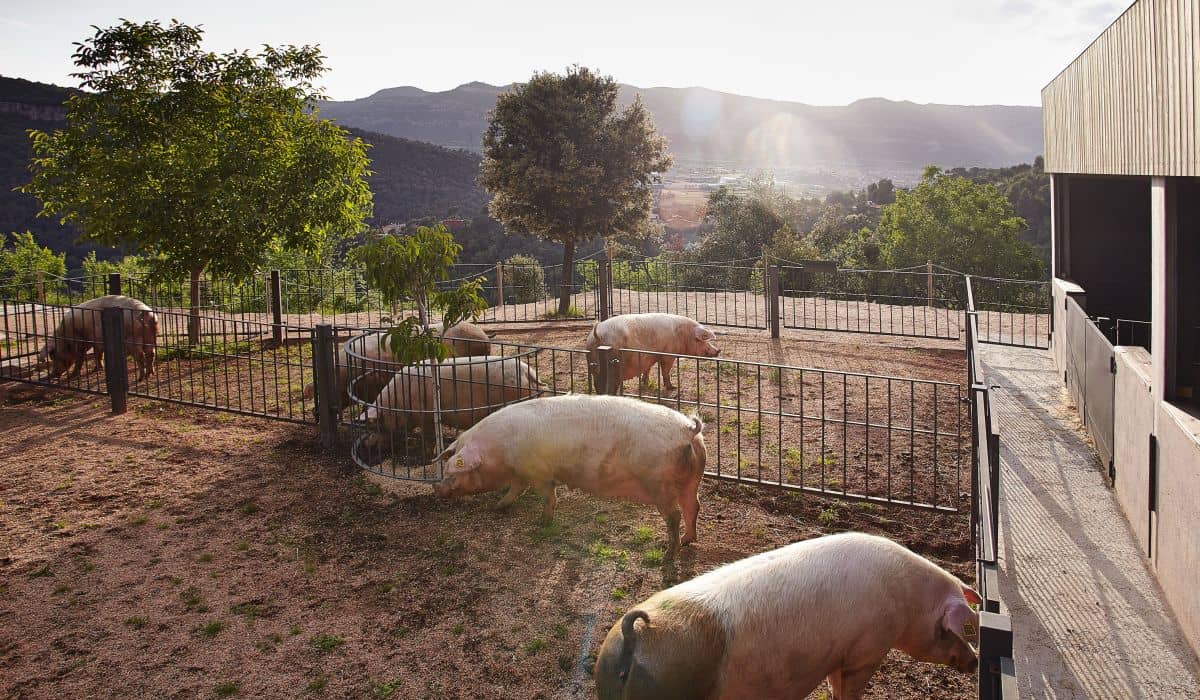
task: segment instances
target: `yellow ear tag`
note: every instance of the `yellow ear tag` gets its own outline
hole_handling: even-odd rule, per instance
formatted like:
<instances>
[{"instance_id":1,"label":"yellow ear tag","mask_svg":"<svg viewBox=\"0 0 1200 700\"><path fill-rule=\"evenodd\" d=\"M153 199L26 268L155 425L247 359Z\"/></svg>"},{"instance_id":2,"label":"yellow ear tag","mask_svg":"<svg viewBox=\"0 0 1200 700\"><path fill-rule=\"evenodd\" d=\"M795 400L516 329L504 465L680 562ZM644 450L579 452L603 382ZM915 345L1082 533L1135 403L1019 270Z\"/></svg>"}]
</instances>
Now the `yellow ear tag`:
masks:
<instances>
[{"instance_id":1,"label":"yellow ear tag","mask_svg":"<svg viewBox=\"0 0 1200 700\"><path fill-rule=\"evenodd\" d=\"M459 456L456 460L456 466L460 467L465 466L465 464L464 460L460 457Z\"/></svg>"}]
</instances>

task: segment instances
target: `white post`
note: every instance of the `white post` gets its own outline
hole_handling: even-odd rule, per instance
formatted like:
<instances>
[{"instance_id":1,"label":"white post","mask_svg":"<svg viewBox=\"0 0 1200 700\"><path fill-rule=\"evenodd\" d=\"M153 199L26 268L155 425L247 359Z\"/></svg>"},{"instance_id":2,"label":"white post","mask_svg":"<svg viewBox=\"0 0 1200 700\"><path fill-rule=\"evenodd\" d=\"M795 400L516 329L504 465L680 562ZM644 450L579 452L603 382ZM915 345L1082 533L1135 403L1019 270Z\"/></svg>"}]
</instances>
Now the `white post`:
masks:
<instances>
[{"instance_id":1,"label":"white post","mask_svg":"<svg viewBox=\"0 0 1200 700\"><path fill-rule=\"evenodd\" d=\"M1168 319L1169 250L1167 218L1167 190L1165 177L1153 177L1151 181L1151 282L1152 364L1151 393L1156 402L1164 400L1170 395L1167 384L1169 380L1168 363L1169 349Z\"/></svg>"}]
</instances>

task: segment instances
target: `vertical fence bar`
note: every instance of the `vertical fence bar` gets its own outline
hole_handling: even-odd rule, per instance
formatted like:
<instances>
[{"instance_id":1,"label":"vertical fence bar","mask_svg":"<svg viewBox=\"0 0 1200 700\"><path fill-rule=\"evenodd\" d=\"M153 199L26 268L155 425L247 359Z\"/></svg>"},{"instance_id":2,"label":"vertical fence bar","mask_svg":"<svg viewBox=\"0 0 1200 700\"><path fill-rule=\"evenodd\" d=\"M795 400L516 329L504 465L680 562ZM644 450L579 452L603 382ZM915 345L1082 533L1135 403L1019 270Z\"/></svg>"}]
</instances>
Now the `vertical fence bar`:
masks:
<instances>
[{"instance_id":1,"label":"vertical fence bar","mask_svg":"<svg viewBox=\"0 0 1200 700\"><path fill-rule=\"evenodd\" d=\"M608 262L605 258L601 257L598 262L596 278L597 280L597 291L599 298L599 307L598 320L603 321L608 319L610 314L610 266Z\"/></svg>"},{"instance_id":2,"label":"vertical fence bar","mask_svg":"<svg viewBox=\"0 0 1200 700\"><path fill-rule=\"evenodd\" d=\"M121 274L118 272L112 272L108 274L107 283L107 294L112 295L122 295L122 283Z\"/></svg>"},{"instance_id":3,"label":"vertical fence bar","mask_svg":"<svg viewBox=\"0 0 1200 700\"><path fill-rule=\"evenodd\" d=\"M780 306L781 284L780 268L776 264L769 267L767 290L768 306L768 316L771 338L776 339L780 338Z\"/></svg>"},{"instance_id":4,"label":"vertical fence bar","mask_svg":"<svg viewBox=\"0 0 1200 700\"><path fill-rule=\"evenodd\" d=\"M113 307L103 309L101 317L104 353L105 353L105 372L107 390L110 398L112 415L124 414L127 409L128 379L126 367L123 326L124 322L124 311L120 308Z\"/></svg>"},{"instance_id":5,"label":"vertical fence bar","mask_svg":"<svg viewBox=\"0 0 1200 700\"><path fill-rule=\"evenodd\" d=\"M337 408L335 373L334 334L332 324L321 324L316 327L313 337L313 356L315 376L315 399L317 410L319 438L322 447L329 449L335 445L337 440Z\"/></svg>"},{"instance_id":6,"label":"vertical fence bar","mask_svg":"<svg viewBox=\"0 0 1200 700\"><path fill-rule=\"evenodd\" d=\"M268 296L272 321L272 336L273 342L277 345L282 344L283 338L282 313L282 304L280 271L272 269L270 275L270 285Z\"/></svg>"},{"instance_id":7,"label":"vertical fence bar","mask_svg":"<svg viewBox=\"0 0 1200 700\"><path fill-rule=\"evenodd\" d=\"M496 265L497 299L496 303L500 314L503 314L503 309L505 305L504 286L504 280L503 263L499 261ZM498 315L495 320L502 320L502 316Z\"/></svg>"}]
</instances>

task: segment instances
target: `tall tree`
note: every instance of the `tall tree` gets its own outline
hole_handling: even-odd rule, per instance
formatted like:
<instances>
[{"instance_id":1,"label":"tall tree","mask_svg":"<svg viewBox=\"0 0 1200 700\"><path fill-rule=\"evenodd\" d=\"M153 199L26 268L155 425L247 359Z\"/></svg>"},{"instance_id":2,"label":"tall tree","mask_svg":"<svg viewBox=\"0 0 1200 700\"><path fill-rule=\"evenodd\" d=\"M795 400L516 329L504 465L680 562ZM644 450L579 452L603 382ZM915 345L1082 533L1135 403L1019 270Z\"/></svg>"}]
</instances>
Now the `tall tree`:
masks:
<instances>
[{"instance_id":1,"label":"tall tree","mask_svg":"<svg viewBox=\"0 0 1200 700\"><path fill-rule=\"evenodd\" d=\"M50 133L33 131L32 181L22 189L42 200L42 213L79 226L85 239L121 246L150 260L159 274L189 274L191 281L190 341L198 340L199 280L203 272L234 277L248 275L262 264L272 243L310 252L328 248L334 239L358 230L371 209L371 193L367 185L368 165L364 144L309 109L320 95L312 82L325 71L318 47L264 47L257 55L242 51L219 54L201 50L202 30L173 21L169 24L125 22L97 31L73 55L82 89L67 98L67 127Z\"/></svg>"},{"instance_id":2,"label":"tall tree","mask_svg":"<svg viewBox=\"0 0 1200 700\"><path fill-rule=\"evenodd\" d=\"M993 186L977 184L965 178L947 175L933 165L926 169L921 183L910 191L898 191L896 203L884 207L877 233L884 261L887 265L898 268L921 264L931 260L951 268L978 275L1028 279L1041 278L1042 266L1033 247L1017 236L1027 227L1007 199Z\"/></svg>"},{"instance_id":3,"label":"tall tree","mask_svg":"<svg viewBox=\"0 0 1200 700\"><path fill-rule=\"evenodd\" d=\"M618 87L614 80L584 68L572 67L563 75L544 72L498 98L482 140L484 153L480 182L493 195L488 211L509 229L563 244L563 265L558 312L565 316L569 311L576 243L600 236L611 239L642 239L654 234L649 224L652 182L672 164L663 139L656 134L651 117L639 99L622 112L617 111Z\"/></svg>"}]
</instances>

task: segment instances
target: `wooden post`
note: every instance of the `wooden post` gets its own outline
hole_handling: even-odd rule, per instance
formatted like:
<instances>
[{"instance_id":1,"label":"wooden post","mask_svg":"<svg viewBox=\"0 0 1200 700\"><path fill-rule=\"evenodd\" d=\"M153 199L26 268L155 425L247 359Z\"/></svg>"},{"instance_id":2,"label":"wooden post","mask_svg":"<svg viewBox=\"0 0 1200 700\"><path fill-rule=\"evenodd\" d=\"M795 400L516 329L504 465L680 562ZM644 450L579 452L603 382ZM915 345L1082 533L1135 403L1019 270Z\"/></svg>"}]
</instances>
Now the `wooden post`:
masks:
<instances>
[{"instance_id":1,"label":"wooden post","mask_svg":"<svg viewBox=\"0 0 1200 700\"><path fill-rule=\"evenodd\" d=\"M110 398L112 415L124 414L127 409L128 380L123 330L124 310L117 307L104 308L101 317L103 342L105 357L105 373L107 392Z\"/></svg>"},{"instance_id":2,"label":"wooden post","mask_svg":"<svg viewBox=\"0 0 1200 700\"><path fill-rule=\"evenodd\" d=\"M496 265L497 295L497 307L502 307L505 305L504 292L504 286L503 263L499 261ZM499 316L496 320L500 320Z\"/></svg>"},{"instance_id":3,"label":"wooden post","mask_svg":"<svg viewBox=\"0 0 1200 700\"><path fill-rule=\"evenodd\" d=\"M776 339L780 338L780 309L781 275L779 266L773 265L766 269L768 273L766 280L767 286L768 316L771 338Z\"/></svg>"},{"instance_id":4,"label":"wooden post","mask_svg":"<svg viewBox=\"0 0 1200 700\"><path fill-rule=\"evenodd\" d=\"M283 341L282 310L281 295L281 283L279 270L273 269L270 274L269 300L272 319L272 336L274 344L281 345Z\"/></svg>"},{"instance_id":5,"label":"wooden post","mask_svg":"<svg viewBox=\"0 0 1200 700\"><path fill-rule=\"evenodd\" d=\"M933 264L931 260L927 260L926 270L927 272L927 307L933 307L934 291L934 287Z\"/></svg>"},{"instance_id":6,"label":"wooden post","mask_svg":"<svg viewBox=\"0 0 1200 700\"><path fill-rule=\"evenodd\" d=\"M604 345L597 348L596 389L597 394L616 394L620 376L619 355L611 346Z\"/></svg>"},{"instance_id":7,"label":"wooden post","mask_svg":"<svg viewBox=\"0 0 1200 700\"><path fill-rule=\"evenodd\" d=\"M315 396L320 444L327 449L333 448L337 442L337 428L338 416L336 408L338 401L334 398L337 391L335 377L334 332L331 324L319 324L315 328L313 353L315 376Z\"/></svg>"},{"instance_id":8,"label":"wooden post","mask_svg":"<svg viewBox=\"0 0 1200 700\"><path fill-rule=\"evenodd\" d=\"M122 283L121 274L118 272L112 272L108 274L107 285L107 294L112 295L122 295Z\"/></svg>"},{"instance_id":9,"label":"wooden post","mask_svg":"<svg viewBox=\"0 0 1200 700\"><path fill-rule=\"evenodd\" d=\"M603 321L609 318L611 312L610 305L611 282L610 275L610 264L607 259L602 258L598 261L597 274L597 290L599 297L599 321Z\"/></svg>"}]
</instances>

